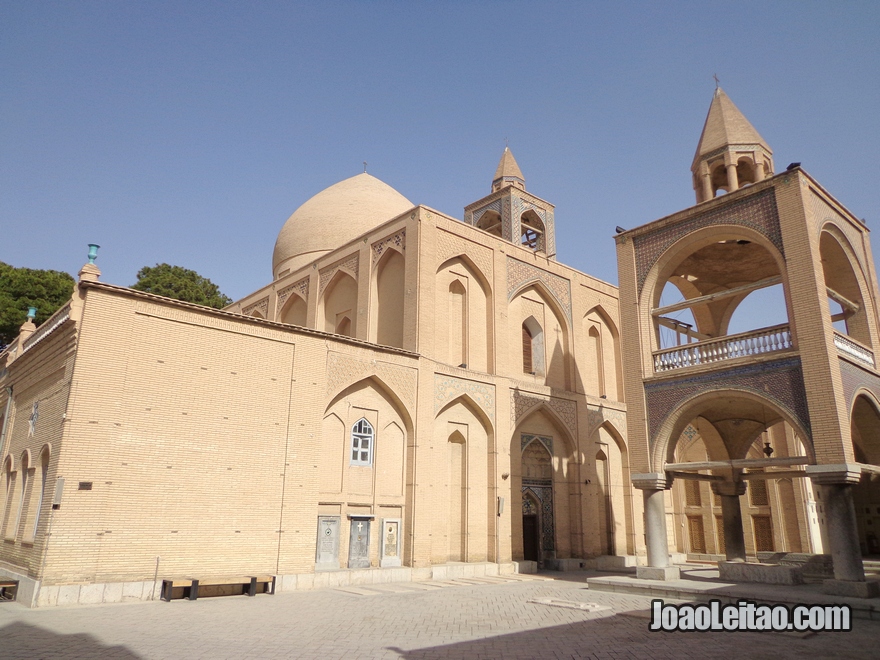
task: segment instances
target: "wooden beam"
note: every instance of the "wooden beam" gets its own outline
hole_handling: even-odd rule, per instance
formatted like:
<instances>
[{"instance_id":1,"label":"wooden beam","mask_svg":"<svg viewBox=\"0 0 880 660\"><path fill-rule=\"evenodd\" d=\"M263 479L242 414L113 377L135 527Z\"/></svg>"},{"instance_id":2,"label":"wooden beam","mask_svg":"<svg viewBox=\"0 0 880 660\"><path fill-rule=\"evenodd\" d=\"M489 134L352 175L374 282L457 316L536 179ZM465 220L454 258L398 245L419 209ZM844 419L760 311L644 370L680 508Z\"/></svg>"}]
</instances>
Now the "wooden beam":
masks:
<instances>
[{"instance_id":1,"label":"wooden beam","mask_svg":"<svg viewBox=\"0 0 880 660\"><path fill-rule=\"evenodd\" d=\"M680 310L738 295L778 284L782 282L781 276L775 276L752 283L678 302L664 307L653 309L651 313L654 316L660 316L671 312Z\"/></svg>"},{"instance_id":2,"label":"wooden beam","mask_svg":"<svg viewBox=\"0 0 880 660\"><path fill-rule=\"evenodd\" d=\"M702 334L692 329L689 324L664 317L659 317L655 320L661 325L698 340L702 340L713 339L708 335Z\"/></svg>"},{"instance_id":3,"label":"wooden beam","mask_svg":"<svg viewBox=\"0 0 880 660\"><path fill-rule=\"evenodd\" d=\"M667 474L675 479L706 481L724 481L725 477L718 475L709 475L698 473L675 471L667 471Z\"/></svg>"},{"instance_id":4,"label":"wooden beam","mask_svg":"<svg viewBox=\"0 0 880 660\"><path fill-rule=\"evenodd\" d=\"M802 478L809 477L809 474L803 470L779 470L781 471L759 472L743 473L740 477L744 480L762 480L788 478Z\"/></svg>"},{"instance_id":5,"label":"wooden beam","mask_svg":"<svg viewBox=\"0 0 880 660\"><path fill-rule=\"evenodd\" d=\"M693 472L701 470L722 469L740 469L779 466L807 465L812 464L810 458L805 456L798 456L794 457L786 457L755 459L741 459L721 461L690 462L684 463L666 463L664 470L669 471L686 471Z\"/></svg>"},{"instance_id":6,"label":"wooden beam","mask_svg":"<svg viewBox=\"0 0 880 660\"><path fill-rule=\"evenodd\" d=\"M852 301L830 288L826 286L827 295L837 302L843 307L850 310L854 313L858 312L860 308L859 304Z\"/></svg>"}]
</instances>

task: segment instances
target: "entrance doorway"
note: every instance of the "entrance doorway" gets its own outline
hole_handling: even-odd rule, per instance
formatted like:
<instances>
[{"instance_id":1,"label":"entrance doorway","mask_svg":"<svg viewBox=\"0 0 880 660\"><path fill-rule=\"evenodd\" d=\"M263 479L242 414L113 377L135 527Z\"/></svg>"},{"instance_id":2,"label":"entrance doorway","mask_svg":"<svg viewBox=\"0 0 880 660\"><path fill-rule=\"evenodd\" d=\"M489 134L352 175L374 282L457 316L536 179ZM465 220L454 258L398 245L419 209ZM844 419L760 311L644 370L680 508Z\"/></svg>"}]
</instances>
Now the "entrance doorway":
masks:
<instances>
[{"instance_id":1,"label":"entrance doorway","mask_svg":"<svg viewBox=\"0 0 880 660\"><path fill-rule=\"evenodd\" d=\"M540 529L537 508L533 500L525 494L523 497L523 514L522 518L523 540L523 552L524 560L537 562L540 561Z\"/></svg>"}]
</instances>

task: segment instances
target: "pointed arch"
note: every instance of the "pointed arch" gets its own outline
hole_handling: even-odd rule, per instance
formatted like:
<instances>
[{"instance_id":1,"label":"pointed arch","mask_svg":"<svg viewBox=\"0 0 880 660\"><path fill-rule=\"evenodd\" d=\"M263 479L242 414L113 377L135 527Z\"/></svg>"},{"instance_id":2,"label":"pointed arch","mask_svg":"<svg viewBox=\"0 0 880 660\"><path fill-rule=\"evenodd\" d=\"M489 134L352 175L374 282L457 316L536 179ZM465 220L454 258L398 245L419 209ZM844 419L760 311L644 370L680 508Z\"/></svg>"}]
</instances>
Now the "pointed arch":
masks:
<instances>
[{"instance_id":1,"label":"pointed arch","mask_svg":"<svg viewBox=\"0 0 880 660\"><path fill-rule=\"evenodd\" d=\"M278 313L278 322L305 327L307 323L307 300L296 291L292 291L281 309Z\"/></svg>"},{"instance_id":2,"label":"pointed arch","mask_svg":"<svg viewBox=\"0 0 880 660\"><path fill-rule=\"evenodd\" d=\"M435 317L445 321L437 324L434 336L436 354L439 359L455 366L465 365L468 369L489 373L494 371L493 347L494 333L494 319L491 288L485 275L467 255L460 254L442 261L435 274Z\"/></svg>"},{"instance_id":3,"label":"pointed arch","mask_svg":"<svg viewBox=\"0 0 880 660\"><path fill-rule=\"evenodd\" d=\"M378 344L402 348L403 344L404 328L406 275L405 270L406 263L403 252L389 246L373 268L371 288L370 339Z\"/></svg>"},{"instance_id":4,"label":"pointed arch","mask_svg":"<svg viewBox=\"0 0 880 660\"><path fill-rule=\"evenodd\" d=\"M570 385L573 366L571 362L571 348L572 336L570 319L563 310L557 299L542 281L531 281L520 286L510 298L508 307L509 329L509 346L507 350L511 351L510 359L519 359L523 338L522 324L530 316L534 316L543 330L544 338L544 371L543 384L564 389L573 389ZM535 368L535 375L540 377L539 371Z\"/></svg>"},{"instance_id":5,"label":"pointed arch","mask_svg":"<svg viewBox=\"0 0 880 660\"><path fill-rule=\"evenodd\" d=\"M435 419L439 417L448 409L459 403L463 405L473 413L480 421L488 433L494 433L494 425L487 413L473 397L466 392L459 395L442 406L442 407L435 415Z\"/></svg>"},{"instance_id":6,"label":"pointed arch","mask_svg":"<svg viewBox=\"0 0 880 660\"><path fill-rule=\"evenodd\" d=\"M345 319L348 319L347 336L357 336L358 287L357 282L348 271L340 268L334 275L324 290L320 298L318 318L322 320L320 329L330 333L338 334L337 329L346 330Z\"/></svg>"},{"instance_id":7,"label":"pointed arch","mask_svg":"<svg viewBox=\"0 0 880 660\"><path fill-rule=\"evenodd\" d=\"M622 362L620 344L620 334L616 324L601 304L597 304L584 315L584 319L590 319L595 316L607 330L608 338L603 341L601 329L597 342L601 351L601 355L604 361L602 378L600 382L604 379L604 394L610 398L614 398L618 401L624 401L624 393L622 373Z\"/></svg>"},{"instance_id":8,"label":"pointed arch","mask_svg":"<svg viewBox=\"0 0 880 660\"><path fill-rule=\"evenodd\" d=\"M367 383L374 385L378 391L386 397L399 415L404 424L407 435L413 433L414 427L411 411L390 385L380 376L375 373L346 384L341 385L331 392L324 410L326 415L335 404L346 395L348 391L362 384Z\"/></svg>"},{"instance_id":9,"label":"pointed arch","mask_svg":"<svg viewBox=\"0 0 880 660\"><path fill-rule=\"evenodd\" d=\"M801 439L808 458L815 464L816 458L811 436L799 422L794 413L776 402L747 390L730 387L722 389L713 390L696 394L682 401L674 411L669 414L660 426L651 444L650 469L662 472L665 462L674 462L674 454L677 443L686 426L694 419L700 416L712 402L724 397L735 398L748 403L757 404L777 414L777 419L769 418L763 421L768 427L780 420L787 422L795 431ZM743 458L732 454L731 459Z\"/></svg>"}]
</instances>

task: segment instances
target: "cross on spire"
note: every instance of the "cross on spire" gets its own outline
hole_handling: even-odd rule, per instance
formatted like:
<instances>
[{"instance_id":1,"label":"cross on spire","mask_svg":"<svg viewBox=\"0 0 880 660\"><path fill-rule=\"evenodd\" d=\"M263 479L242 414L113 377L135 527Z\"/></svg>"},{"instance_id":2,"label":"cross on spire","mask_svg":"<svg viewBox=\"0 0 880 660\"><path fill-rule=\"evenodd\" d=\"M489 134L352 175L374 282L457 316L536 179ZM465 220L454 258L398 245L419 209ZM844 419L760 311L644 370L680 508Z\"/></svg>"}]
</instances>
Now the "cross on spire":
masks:
<instances>
[{"instance_id":1,"label":"cross on spire","mask_svg":"<svg viewBox=\"0 0 880 660\"><path fill-rule=\"evenodd\" d=\"M717 74L713 74L713 77L715 81L716 87L716 89L718 89L720 84L719 78L718 78Z\"/></svg>"}]
</instances>

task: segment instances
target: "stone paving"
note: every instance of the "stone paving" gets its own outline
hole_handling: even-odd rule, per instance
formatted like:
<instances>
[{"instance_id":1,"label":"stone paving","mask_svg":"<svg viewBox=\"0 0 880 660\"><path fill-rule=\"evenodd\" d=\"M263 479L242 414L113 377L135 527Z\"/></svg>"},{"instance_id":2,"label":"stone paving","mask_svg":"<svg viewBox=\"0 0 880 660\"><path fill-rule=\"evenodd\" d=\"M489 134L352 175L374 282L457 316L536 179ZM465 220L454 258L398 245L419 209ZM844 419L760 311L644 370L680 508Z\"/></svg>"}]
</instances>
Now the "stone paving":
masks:
<instances>
[{"instance_id":1,"label":"stone paving","mask_svg":"<svg viewBox=\"0 0 880 660\"><path fill-rule=\"evenodd\" d=\"M14 603L0 603L0 659L85 658L389 658L421 659L438 658L581 658L612 659L635 658L876 658L880 634L880 622L856 620L850 633L653 633L648 631L649 597L588 590L583 576L556 574L560 579L532 576L374 585L265 595L249 598L243 596L183 601L64 607L30 610Z\"/></svg>"}]
</instances>

